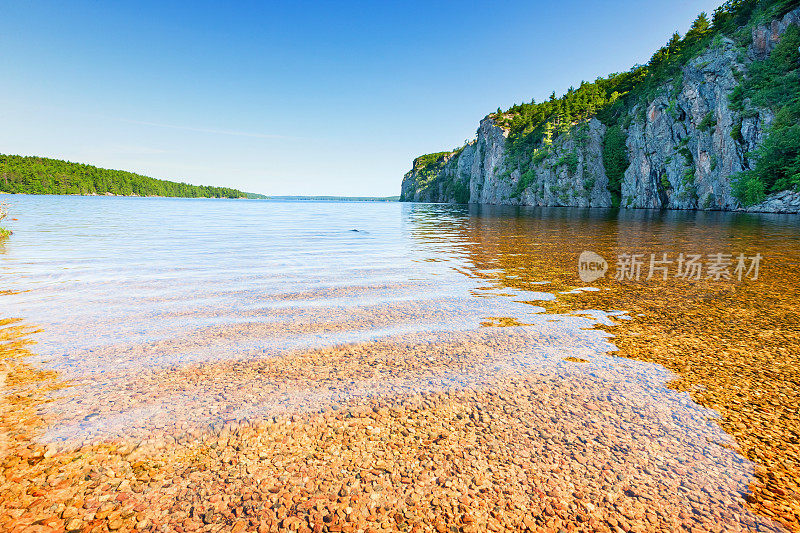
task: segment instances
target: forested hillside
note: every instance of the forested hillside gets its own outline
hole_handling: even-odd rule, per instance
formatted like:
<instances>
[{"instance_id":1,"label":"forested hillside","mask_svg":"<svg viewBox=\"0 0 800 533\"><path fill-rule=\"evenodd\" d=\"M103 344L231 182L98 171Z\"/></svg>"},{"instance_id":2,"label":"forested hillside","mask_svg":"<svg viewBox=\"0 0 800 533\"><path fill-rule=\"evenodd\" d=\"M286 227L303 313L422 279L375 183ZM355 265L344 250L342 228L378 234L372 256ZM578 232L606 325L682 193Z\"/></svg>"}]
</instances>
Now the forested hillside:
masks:
<instances>
[{"instance_id":1,"label":"forested hillside","mask_svg":"<svg viewBox=\"0 0 800 533\"><path fill-rule=\"evenodd\" d=\"M245 198L247 193L234 189L225 187L202 186L157 179L126 171L99 168L91 165L46 158L0 154L0 191L10 193L45 194L99 194L181 197L212 198Z\"/></svg>"}]
</instances>

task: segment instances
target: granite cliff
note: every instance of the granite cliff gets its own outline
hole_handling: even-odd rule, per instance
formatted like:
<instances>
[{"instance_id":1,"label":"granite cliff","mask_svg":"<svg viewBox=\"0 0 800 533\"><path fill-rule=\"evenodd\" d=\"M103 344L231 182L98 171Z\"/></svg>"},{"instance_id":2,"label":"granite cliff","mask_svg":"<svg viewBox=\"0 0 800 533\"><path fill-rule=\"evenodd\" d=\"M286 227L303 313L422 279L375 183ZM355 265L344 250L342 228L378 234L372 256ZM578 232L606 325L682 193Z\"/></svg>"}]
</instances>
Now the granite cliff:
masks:
<instances>
[{"instance_id":1,"label":"granite cliff","mask_svg":"<svg viewBox=\"0 0 800 533\"><path fill-rule=\"evenodd\" d=\"M523 134L538 137L524 145L512 127L521 107L488 115L480 123L475 140L454 151L422 156L414 160L413 167L403 178L400 200L422 202L476 203L543 206L606 207L743 210L741 196L734 193L735 178L754 167L756 150L762 144L776 115L775 109L745 100L739 106L732 104L732 95L750 74L751 66L767 61L789 28L800 25L800 8L794 6L779 17L739 29L737 34L718 33L676 69L673 75L647 90L632 90L624 105L618 102L616 116L597 110L570 122L554 135L547 129L529 127ZM800 212L800 194L793 190L767 191L756 204L746 207L750 211ZM603 150L610 141L623 145L625 164L611 179L607 174L608 156ZM623 101L616 93L608 102ZM609 140L609 129L614 127L613 138ZM552 129L551 119L544 125Z\"/></svg>"}]
</instances>

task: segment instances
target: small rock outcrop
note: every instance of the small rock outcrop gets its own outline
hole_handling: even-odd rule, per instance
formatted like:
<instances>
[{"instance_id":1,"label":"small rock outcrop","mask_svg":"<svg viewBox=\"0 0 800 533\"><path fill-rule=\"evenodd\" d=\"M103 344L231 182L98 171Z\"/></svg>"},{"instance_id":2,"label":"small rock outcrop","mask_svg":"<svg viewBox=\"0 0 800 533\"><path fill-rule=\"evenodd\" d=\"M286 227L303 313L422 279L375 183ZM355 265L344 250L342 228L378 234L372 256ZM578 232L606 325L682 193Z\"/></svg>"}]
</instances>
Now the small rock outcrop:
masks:
<instances>
[{"instance_id":1,"label":"small rock outcrop","mask_svg":"<svg viewBox=\"0 0 800 533\"><path fill-rule=\"evenodd\" d=\"M794 191L784 191L772 195L762 202L758 204L748 207L745 211L752 212L768 212L777 213L796 214L800 213L800 192Z\"/></svg>"}]
</instances>

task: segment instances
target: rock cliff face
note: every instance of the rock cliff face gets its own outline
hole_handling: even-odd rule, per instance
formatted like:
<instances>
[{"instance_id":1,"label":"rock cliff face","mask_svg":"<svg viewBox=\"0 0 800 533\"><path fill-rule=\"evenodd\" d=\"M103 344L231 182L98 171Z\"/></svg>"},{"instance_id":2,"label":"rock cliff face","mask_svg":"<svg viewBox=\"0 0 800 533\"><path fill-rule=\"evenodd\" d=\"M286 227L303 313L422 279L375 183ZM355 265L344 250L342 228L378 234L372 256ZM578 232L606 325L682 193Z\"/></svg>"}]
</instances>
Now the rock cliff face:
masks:
<instances>
[{"instance_id":1,"label":"rock cliff face","mask_svg":"<svg viewBox=\"0 0 800 533\"><path fill-rule=\"evenodd\" d=\"M598 120L593 119L558 138L549 154L536 166L531 183L524 187L520 170L511 168L506 156L506 139L508 132L497 125L492 118L484 118L480 124L476 140L457 151L441 155L435 175L426 175L415 159L414 168L404 176L401 192L401 201L499 204L520 205L600 207L611 206L611 196L607 188L608 183L602 161L602 145L605 128Z\"/></svg>"},{"instance_id":2,"label":"rock cliff face","mask_svg":"<svg viewBox=\"0 0 800 533\"><path fill-rule=\"evenodd\" d=\"M716 39L713 45L685 65L680 74L662 87L647 103L632 107L623 121L629 165L621 182L620 207L687 209L741 209L740 203L732 194L731 175L750 168L753 163L747 154L758 147L774 117L767 108L740 114L729 107L729 96L746 74L749 65L768 56L788 26L800 24L800 7L778 20L753 28L751 45L744 50L727 38ZM441 154L436 164L422 169L416 164L402 179L401 201L475 203L544 206L611 207L613 202L602 158L606 127L595 118L577 125L555 139L551 148L525 172L515 166L507 151L508 132L489 117L481 121L476 140L454 152ZM775 211L779 203L781 212L799 212L800 208L782 192L749 210Z\"/></svg>"},{"instance_id":3,"label":"rock cliff face","mask_svg":"<svg viewBox=\"0 0 800 533\"><path fill-rule=\"evenodd\" d=\"M767 111L759 111L756 117L740 118L728 107L728 95L738 83L735 76L745 72L744 58L740 58L732 41L723 40L719 46L692 60L683 70L683 79L669 86L644 109L643 118L634 121L629 127L627 145L630 164L622 184L622 206L634 207L690 209L701 208L729 209L738 207L738 202L732 195L729 175L750 168L746 153L756 147L772 117ZM741 137L734 140L733 129L736 124L741 124ZM633 112L640 114L638 106Z\"/></svg>"}]
</instances>

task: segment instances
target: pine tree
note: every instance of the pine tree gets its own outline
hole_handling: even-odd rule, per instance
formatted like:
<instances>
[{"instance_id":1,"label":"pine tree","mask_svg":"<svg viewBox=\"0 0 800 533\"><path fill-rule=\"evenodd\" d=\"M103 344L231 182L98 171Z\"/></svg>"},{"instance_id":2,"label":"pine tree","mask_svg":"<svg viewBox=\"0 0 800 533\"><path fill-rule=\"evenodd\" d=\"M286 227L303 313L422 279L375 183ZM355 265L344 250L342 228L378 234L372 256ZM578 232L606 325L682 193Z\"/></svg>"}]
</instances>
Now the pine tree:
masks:
<instances>
[{"instance_id":1,"label":"pine tree","mask_svg":"<svg viewBox=\"0 0 800 533\"><path fill-rule=\"evenodd\" d=\"M711 28L710 22L706 13L702 12L694 21L684 40L687 44L693 44L701 39L710 32Z\"/></svg>"},{"instance_id":2,"label":"pine tree","mask_svg":"<svg viewBox=\"0 0 800 533\"><path fill-rule=\"evenodd\" d=\"M674 54L678 52L680 48L681 38L680 34L676 30L671 37L666 46L669 54Z\"/></svg>"}]
</instances>

